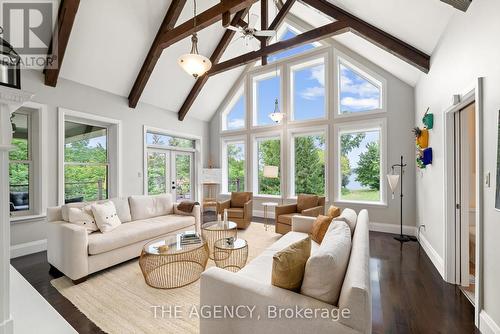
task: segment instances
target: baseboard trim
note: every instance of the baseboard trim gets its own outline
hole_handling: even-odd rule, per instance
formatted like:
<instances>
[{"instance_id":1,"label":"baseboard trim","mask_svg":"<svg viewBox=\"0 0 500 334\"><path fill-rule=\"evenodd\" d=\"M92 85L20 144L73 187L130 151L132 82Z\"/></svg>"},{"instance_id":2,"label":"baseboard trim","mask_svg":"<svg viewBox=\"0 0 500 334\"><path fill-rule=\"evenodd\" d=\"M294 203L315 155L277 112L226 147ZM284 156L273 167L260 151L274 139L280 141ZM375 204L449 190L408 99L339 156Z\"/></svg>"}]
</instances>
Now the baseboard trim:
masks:
<instances>
[{"instance_id":1,"label":"baseboard trim","mask_svg":"<svg viewBox=\"0 0 500 334\"><path fill-rule=\"evenodd\" d=\"M500 334L500 326L487 314L485 310L481 310L480 315L480 328L479 328L482 334Z\"/></svg>"},{"instance_id":2,"label":"baseboard trim","mask_svg":"<svg viewBox=\"0 0 500 334\"><path fill-rule=\"evenodd\" d=\"M420 242L420 244L441 276L442 276L443 280L445 280L444 271L444 263L443 259L432 246L423 234L420 234L419 238Z\"/></svg>"},{"instance_id":3,"label":"baseboard trim","mask_svg":"<svg viewBox=\"0 0 500 334\"><path fill-rule=\"evenodd\" d=\"M395 234L400 234L400 225L398 224L379 223L377 222L370 222L369 227L370 231L374 231L379 232ZM407 235L416 236L416 227L414 226L409 226L403 225L403 234Z\"/></svg>"},{"instance_id":4,"label":"baseboard trim","mask_svg":"<svg viewBox=\"0 0 500 334\"><path fill-rule=\"evenodd\" d=\"M47 250L47 241L48 240L44 239L43 240L39 240L20 244L10 246L10 255L11 259L31 254L41 252Z\"/></svg>"}]
</instances>

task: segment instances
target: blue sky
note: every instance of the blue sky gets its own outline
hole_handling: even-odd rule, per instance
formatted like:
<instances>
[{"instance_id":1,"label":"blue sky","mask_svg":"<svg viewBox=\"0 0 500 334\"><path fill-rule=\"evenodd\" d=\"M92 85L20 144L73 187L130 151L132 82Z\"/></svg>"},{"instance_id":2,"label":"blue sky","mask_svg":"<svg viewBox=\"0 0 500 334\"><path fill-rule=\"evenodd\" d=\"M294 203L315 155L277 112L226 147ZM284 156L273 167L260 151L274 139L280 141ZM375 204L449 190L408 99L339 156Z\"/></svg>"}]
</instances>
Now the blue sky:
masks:
<instances>
[{"instance_id":1,"label":"blue sky","mask_svg":"<svg viewBox=\"0 0 500 334\"><path fill-rule=\"evenodd\" d=\"M242 91L236 102L227 116L227 120L226 127L227 125L227 130L231 130L243 128L245 124L245 99Z\"/></svg>"},{"instance_id":2,"label":"blue sky","mask_svg":"<svg viewBox=\"0 0 500 334\"><path fill-rule=\"evenodd\" d=\"M280 53L275 54L268 57L268 62L271 62L295 55L314 48L314 44L306 44L301 46L284 51ZM297 36L297 34L287 28L283 34L279 39L281 41L289 39L293 37Z\"/></svg>"},{"instance_id":3,"label":"blue sky","mask_svg":"<svg viewBox=\"0 0 500 334\"><path fill-rule=\"evenodd\" d=\"M363 153L367 151L366 147L368 143L375 142L379 142L380 138L380 131L369 131L365 133L365 138L361 143L358 148L353 149L348 155L348 158L350 163L351 171L358 167L359 158L361 153ZM346 188L352 190L368 189L364 187L355 180L357 175L353 172L349 179L349 183ZM352 135L357 135L357 133L352 133Z\"/></svg>"},{"instance_id":4,"label":"blue sky","mask_svg":"<svg viewBox=\"0 0 500 334\"><path fill-rule=\"evenodd\" d=\"M320 118L325 117L325 73L323 64L319 64L313 66L297 70L293 72L293 81L294 85L293 89L294 117L295 120L302 120Z\"/></svg>"},{"instance_id":5,"label":"blue sky","mask_svg":"<svg viewBox=\"0 0 500 334\"><path fill-rule=\"evenodd\" d=\"M380 89L376 86L361 76L353 70L343 64L340 64L340 109L341 113L367 111L380 108Z\"/></svg>"}]
</instances>

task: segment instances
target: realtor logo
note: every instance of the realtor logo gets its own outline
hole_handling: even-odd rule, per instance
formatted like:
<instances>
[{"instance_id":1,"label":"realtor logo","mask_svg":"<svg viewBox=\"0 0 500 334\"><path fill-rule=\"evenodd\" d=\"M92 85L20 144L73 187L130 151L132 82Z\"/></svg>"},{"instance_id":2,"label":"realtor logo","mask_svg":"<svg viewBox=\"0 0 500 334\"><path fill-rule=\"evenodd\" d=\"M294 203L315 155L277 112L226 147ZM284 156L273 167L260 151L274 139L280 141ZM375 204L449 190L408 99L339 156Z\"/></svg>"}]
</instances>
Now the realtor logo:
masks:
<instances>
[{"instance_id":1,"label":"realtor logo","mask_svg":"<svg viewBox=\"0 0 500 334\"><path fill-rule=\"evenodd\" d=\"M22 57L21 62L26 66L44 66L47 60L52 58L48 53L52 39L54 17L53 12L54 1L15 1L1 0L3 34L2 38L9 42L16 51ZM29 55L33 57L26 57Z\"/></svg>"}]
</instances>

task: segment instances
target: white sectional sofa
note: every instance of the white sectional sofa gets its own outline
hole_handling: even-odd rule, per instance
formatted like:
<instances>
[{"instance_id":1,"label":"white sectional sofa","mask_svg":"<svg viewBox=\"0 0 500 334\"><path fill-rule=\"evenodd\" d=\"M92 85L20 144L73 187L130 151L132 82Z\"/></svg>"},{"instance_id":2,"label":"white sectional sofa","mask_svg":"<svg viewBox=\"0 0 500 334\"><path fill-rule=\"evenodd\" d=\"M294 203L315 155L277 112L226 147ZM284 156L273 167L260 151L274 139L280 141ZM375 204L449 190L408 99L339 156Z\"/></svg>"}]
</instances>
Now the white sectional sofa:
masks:
<instances>
[{"instance_id":1,"label":"white sectional sofa","mask_svg":"<svg viewBox=\"0 0 500 334\"><path fill-rule=\"evenodd\" d=\"M200 334L225 333L298 333L371 333L371 301L369 263L369 220L367 210L362 210L357 217L348 266L341 289L338 305L332 305L307 296L271 285L272 266L274 253L285 248L292 243L305 238L311 230L315 218L307 217L294 217L292 223L292 231L285 235L237 273L233 273L217 268L209 268L201 275L201 307L215 312L219 310L219 317L200 317ZM296 313L290 318L285 315L290 309L290 315L300 309L325 310L331 314L337 314L343 310L350 310L348 314L336 321L331 317L312 316L309 320ZM246 313L243 319L233 316L226 317L220 307L234 307L241 305L251 307L256 306L250 318L250 312ZM320 246L312 241L311 256ZM281 317L275 317L279 309L284 310ZM324 277L325 282L330 277Z\"/></svg>"},{"instance_id":2,"label":"white sectional sofa","mask_svg":"<svg viewBox=\"0 0 500 334\"><path fill-rule=\"evenodd\" d=\"M67 211L69 207L82 207L89 203L74 203L58 207L48 208L47 214L48 226L48 260L49 264L77 283L83 282L88 275L139 256L142 248L149 241L161 237L175 234L190 230L200 231L201 217L201 210L199 205L195 205L191 213L180 212L169 194L151 196L132 196L127 199L110 199L115 205L117 212L122 224L115 229L107 233L95 232L88 234L85 228L68 222L68 216Z\"/></svg>"}]
</instances>

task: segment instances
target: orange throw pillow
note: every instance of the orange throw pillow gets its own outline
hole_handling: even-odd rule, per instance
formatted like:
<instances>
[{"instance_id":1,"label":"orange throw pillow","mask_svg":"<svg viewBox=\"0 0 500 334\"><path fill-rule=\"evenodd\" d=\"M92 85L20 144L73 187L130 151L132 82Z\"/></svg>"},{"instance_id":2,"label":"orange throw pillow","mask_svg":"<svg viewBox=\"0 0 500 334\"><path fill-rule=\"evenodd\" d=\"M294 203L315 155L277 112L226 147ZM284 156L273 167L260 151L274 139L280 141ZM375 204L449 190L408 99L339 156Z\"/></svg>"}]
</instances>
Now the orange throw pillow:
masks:
<instances>
[{"instance_id":1,"label":"orange throw pillow","mask_svg":"<svg viewBox=\"0 0 500 334\"><path fill-rule=\"evenodd\" d=\"M332 220L332 217L327 216L319 215L313 224L312 228L311 239L315 241L316 243L321 244L322 241L325 235Z\"/></svg>"},{"instance_id":2,"label":"orange throw pillow","mask_svg":"<svg viewBox=\"0 0 500 334\"><path fill-rule=\"evenodd\" d=\"M335 218L339 216L340 216L341 213L340 208L339 208L335 206L331 205L328 210L327 212L327 216L332 217L330 218Z\"/></svg>"}]
</instances>

